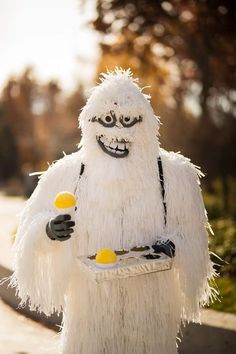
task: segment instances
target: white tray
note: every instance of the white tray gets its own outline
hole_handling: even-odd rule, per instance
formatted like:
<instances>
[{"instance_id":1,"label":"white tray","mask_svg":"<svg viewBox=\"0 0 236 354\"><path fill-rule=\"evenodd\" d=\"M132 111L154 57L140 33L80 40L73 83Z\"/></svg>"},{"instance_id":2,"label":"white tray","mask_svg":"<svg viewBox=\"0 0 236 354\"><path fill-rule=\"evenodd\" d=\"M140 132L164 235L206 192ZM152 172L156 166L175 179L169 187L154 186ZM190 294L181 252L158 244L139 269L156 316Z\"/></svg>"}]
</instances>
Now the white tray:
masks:
<instances>
[{"instance_id":1,"label":"white tray","mask_svg":"<svg viewBox=\"0 0 236 354\"><path fill-rule=\"evenodd\" d=\"M163 253L157 253L161 257L157 259L146 259L142 256L144 256L151 253L157 255L154 253L152 253L152 248L149 245L150 249L149 250L141 251L134 251L130 250L128 253L121 255L117 255L117 263L111 268L102 268L97 265L93 256L82 256L78 257L78 262L83 271L87 271L94 280L99 283L105 281L137 276L157 272L168 270L172 268L173 258L169 257Z\"/></svg>"}]
</instances>

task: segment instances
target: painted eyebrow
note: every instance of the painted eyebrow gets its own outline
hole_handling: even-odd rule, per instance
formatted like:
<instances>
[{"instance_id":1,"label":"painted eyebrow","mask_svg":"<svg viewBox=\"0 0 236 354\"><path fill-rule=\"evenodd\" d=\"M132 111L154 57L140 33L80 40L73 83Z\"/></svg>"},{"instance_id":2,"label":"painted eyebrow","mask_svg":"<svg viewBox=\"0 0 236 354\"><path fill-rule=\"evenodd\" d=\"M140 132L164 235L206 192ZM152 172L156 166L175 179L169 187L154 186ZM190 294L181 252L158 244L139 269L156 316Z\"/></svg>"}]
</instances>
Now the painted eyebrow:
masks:
<instances>
[{"instance_id":1,"label":"painted eyebrow","mask_svg":"<svg viewBox=\"0 0 236 354\"><path fill-rule=\"evenodd\" d=\"M143 118L140 114L138 118L136 117L134 117L132 121L129 123L127 123L123 120L126 118L122 115L119 120L120 122L123 126L124 127L131 127L137 123L140 122L142 122Z\"/></svg>"},{"instance_id":2,"label":"painted eyebrow","mask_svg":"<svg viewBox=\"0 0 236 354\"><path fill-rule=\"evenodd\" d=\"M109 128L110 127L114 127L116 125L117 119L114 111L113 110L109 110L111 111L105 115L105 119L106 117L106 116L110 115L111 116L113 120L109 123L107 123L100 118L95 116L90 119L89 120L89 121L94 122L98 122L105 127Z\"/></svg>"}]
</instances>

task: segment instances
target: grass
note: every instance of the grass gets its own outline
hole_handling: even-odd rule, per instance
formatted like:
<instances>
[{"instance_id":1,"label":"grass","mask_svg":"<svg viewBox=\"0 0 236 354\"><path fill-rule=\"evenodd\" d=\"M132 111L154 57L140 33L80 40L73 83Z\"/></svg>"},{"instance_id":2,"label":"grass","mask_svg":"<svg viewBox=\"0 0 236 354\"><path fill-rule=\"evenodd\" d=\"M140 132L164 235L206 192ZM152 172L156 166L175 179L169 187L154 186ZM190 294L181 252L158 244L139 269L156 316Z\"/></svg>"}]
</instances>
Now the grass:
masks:
<instances>
[{"instance_id":1,"label":"grass","mask_svg":"<svg viewBox=\"0 0 236 354\"><path fill-rule=\"evenodd\" d=\"M236 283L233 279L224 276L216 279L216 281L215 281L220 293L219 300L220 301L215 301L210 307L210 308L215 310L220 311L231 313L236 313Z\"/></svg>"},{"instance_id":2,"label":"grass","mask_svg":"<svg viewBox=\"0 0 236 354\"><path fill-rule=\"evenodd\" d=\"M223 209L222 202L219 191L216 190L213 194L204 193L204 199L210 222L215 235L209 237L209 246L210 250L219 256L223 260L221 261L213 255L212 260L218 264L217 269L221 276L215 280L216 285L218 288L220 293L219 298L220 300L211 305L210 308L220 311L228 312L236 314L236 211L231 207L231 212L226 214Z\"/></svg>"}]
</instances>

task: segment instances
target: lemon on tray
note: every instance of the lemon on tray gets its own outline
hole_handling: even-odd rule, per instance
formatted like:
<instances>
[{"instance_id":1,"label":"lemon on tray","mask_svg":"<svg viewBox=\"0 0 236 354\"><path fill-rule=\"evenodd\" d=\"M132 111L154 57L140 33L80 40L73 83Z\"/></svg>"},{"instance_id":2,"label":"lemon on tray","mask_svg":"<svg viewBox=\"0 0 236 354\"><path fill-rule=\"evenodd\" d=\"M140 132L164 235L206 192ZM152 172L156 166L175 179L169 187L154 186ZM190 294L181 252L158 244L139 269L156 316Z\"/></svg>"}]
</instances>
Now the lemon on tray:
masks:
<instances>
[{"instance_id":1,"label":"lemon on tray","mask_svg":"<svg viewBox=\"0 0 236 354\"><path fill-rule=\"evenodd\" d=\"M76 200L75 195L69 192L65 191L57 194L54 201L54 204L57 208L61 209L65 209L73 207L76 205Z\"/></svg>"},{"instance_id":2,"label":"lemon on tray","mask_svg":"<svg viewBox=\"0 0 236 354\"><path fill-rule=\"evenodd\" d=\"M96 254L95 262L96 260L96 265L101 268L111 268L115 266L117 262L117 256L113 250L106 248L102 249Z\"/></svg>"}]
</instances>

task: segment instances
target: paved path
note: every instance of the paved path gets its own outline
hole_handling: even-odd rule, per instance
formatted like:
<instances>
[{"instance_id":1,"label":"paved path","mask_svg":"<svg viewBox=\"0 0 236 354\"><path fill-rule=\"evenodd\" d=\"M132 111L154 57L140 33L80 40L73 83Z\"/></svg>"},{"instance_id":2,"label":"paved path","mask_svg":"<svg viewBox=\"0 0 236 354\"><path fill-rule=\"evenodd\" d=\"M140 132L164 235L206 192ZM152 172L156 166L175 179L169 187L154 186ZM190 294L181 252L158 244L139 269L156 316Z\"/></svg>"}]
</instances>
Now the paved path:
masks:
<instances>
[{"instance_id":1,"label":"paved path","mask_svg":"<svg viewBox=\"0 0 236 354\"><path fill-rule=\"evenodd\" d=\"M0 354L58 354L58 350L56 350L56 345L58 341L57 334L53 331L46 328L40 324L37 323L16 312L11 308L0 300Z\"/></svg>"},{"instance_id":2,"label":"paved path","mask_svg":"<svg viewBox=\"0 0 236 354\"><path fill-rule=\"evenodd\" d=\"M0 192L0 220L1 224L0 233L0 250L1 248L0 257L0 264L10 269L12 268L12 252L11 250L13 241L12 237L16 230L18 224L17 215L22 209L25 203L24 199L20 197L9 197L5 196Z\"/></svg>"},{"instance_id":3,"label":"paved path","mask_svg":"<svg viewBox=\"0 0 236 354\"><path fill-rule=\"evenodd\" d=\"M51 354L58 354L58 350L55 349L57 341L57 337L56 332L52 331L20 314L4 303L0 300L0 354L42 354L46 353ZM17 215L22 209L25 203L24 199L20 197L8 197L1 193L0 194L0 220L1 224L0 233L0 264L9 269L12 269L12 245L13 241L12 237L16 230L18 223L18 219Z\"/></svg>"}]
</instances>

